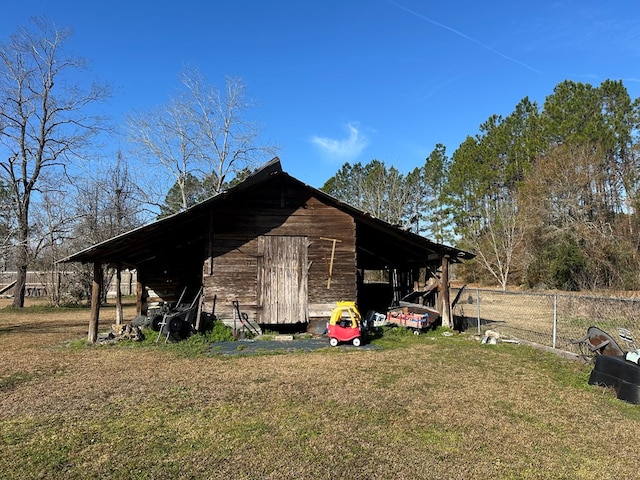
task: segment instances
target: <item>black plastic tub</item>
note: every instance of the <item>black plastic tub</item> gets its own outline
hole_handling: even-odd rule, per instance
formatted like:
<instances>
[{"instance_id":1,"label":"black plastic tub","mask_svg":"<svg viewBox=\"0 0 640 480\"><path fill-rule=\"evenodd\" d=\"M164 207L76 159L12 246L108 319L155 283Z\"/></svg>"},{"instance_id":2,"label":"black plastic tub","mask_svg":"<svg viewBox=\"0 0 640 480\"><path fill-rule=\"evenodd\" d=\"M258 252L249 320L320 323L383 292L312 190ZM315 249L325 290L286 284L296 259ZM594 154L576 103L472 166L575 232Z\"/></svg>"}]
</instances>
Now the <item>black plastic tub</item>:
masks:
<instances>
[{"instance_id":1,"label":"black plastic tub","mask_svg":"<svg viewBox=\"0 0 640 480\"><path fill-rule=\"evenodd\" d=\"M625 360L623 356L602 355L597 357L595 365L588 382L591 385L597 385L614 388L616 392L617 398L635 404L640 404L640 366L629 361Z\"/></svg>"}]
</instances>

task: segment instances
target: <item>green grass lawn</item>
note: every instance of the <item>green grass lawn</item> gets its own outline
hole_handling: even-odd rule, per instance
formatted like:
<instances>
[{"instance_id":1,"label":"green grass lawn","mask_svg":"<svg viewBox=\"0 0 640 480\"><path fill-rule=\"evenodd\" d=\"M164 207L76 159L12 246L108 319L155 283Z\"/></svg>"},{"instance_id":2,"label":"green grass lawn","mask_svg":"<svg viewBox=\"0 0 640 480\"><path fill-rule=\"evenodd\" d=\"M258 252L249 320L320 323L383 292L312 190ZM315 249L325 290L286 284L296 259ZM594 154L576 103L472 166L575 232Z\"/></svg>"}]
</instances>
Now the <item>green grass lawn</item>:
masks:
<instances>
[{"instance_id":1,"label":"green grass lawn","mask_svg":"<svg viewBox=\"0 0 640 480\"><path fill-rule=\"evenodd\" d=\"M201 339L168 346L146 342L142 345L82 346L89 312L60 312L44 309L15 313L0 309L0 476L5 479L81 479L92 478L127 479L476 479L499 478L530 479L581 479L636 478L640 407L617 400L611 390L586 385L591 366L521 345L483 345L471 335L388 335L375 341L380 348L369 350L336 347L311 352L227 357L207 354Z\"/></svg>"}]
</instances>

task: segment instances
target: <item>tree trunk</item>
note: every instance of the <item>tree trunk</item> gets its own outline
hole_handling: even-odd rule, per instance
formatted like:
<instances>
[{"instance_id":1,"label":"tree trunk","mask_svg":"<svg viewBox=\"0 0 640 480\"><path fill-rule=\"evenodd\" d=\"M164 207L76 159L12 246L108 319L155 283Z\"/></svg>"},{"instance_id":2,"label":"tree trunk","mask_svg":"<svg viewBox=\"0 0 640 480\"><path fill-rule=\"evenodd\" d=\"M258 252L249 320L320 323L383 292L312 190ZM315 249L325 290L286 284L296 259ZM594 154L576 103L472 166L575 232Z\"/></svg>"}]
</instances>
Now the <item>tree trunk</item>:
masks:
<instances>
[{"instance_id":1,"label":"tree trunk","mask_svg":"<svg viewBox=\"0 0 640 480\"><path fill-rule=\"evenodd\" d=\"M24 305L26 287L27 265L17 265L17 272L16 283L14 289L14 296L12 306L18 308L22 308Z\"/></svg>"},{"instance_id":2,"label":"tree trunk","mask_svg":"<svg viewBox=\"0 0 640 480\"><path fill-rule=\"evenodd\" d=\"M100 302L103 279L103 272L102 265L95 261L93 271L93 277L92 290L90 319L88 337L88 342L92 344L96 342L98 335L99 312L100 308Z\"/></svg>"},{"instance_id":3,"label":"tree trunk","mask_svg":"<svg viewBox=\"0 0 640 480\"><path fill-rule=\"evenodd\" d=\"M20 308L24 307L28 266L29 262L28 247L28 228L26 224L26 220L20 220L21 224L25 222L22 226L20 224L18 238L19 244L17 248L17 252L16 269L17 273L16 284L14 288L14 296L12 306L16 308Z\"/></svg>"},{"instance_id":4,"label":"tree trunk","mask_svg":"<svg viewBox=\"0 0 640 480\"><path fill-rule=\"evenodd\" d=\"M116 324L118 325L122 324L123 320L123 310L121 288L121 267L119 263L116 267L116 309L115 313L116 317Z\"/></svg>"}]
</instances>

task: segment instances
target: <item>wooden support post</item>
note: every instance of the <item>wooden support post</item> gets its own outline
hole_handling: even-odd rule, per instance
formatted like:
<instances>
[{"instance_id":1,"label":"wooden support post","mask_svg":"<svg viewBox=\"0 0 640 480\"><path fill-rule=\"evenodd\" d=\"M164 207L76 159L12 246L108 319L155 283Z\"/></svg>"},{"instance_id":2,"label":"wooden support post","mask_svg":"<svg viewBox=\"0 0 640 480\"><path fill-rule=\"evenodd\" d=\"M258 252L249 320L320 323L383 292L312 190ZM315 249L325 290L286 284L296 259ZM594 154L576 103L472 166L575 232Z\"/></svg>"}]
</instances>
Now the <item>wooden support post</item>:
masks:
<instances>
[{"instance_id":1,"label":"wooden support post","mask_svg":"<svg viewBox=\"0 0 640 480\"><path fill-rule=\"evenodd\" d=\"M133 295L133 273L130 269L129 272L127 286L127 295Z\"/></svg>"},{"instance_id":2,"label":"wooden support post","mask_svg":"<svg viewBox=\"0 0 640 480\"><path fill-rule=\"evenodd\" d=\"M92 288L91 307L89 327L88 338L88 342L92 344L96 342L98 335L99 312L100 308L100 302L103 280L103 271L102 266L98 261L94 262Z\"/></svg>"},{"instance_id":3,"label":"wooden support post","mask_svg":"<svg viewBox=\"0 0 640 480\"><path fill-rule=\"evenodd\" d=\"M419 291L421 290L420 279L420 269L415 267L412 271L413 289L413 291Z\"/></svg>"},{"instance_id":4,"label":"wooden support post","mask_svg":"<svg viewBox=\"0 0 640 480\"><path fill-rule=\"evenodd\" d=\"M139 315L146 316L147 314L148 308L146 290L142 278L142 274L139 269L137 272L136 293L136 315L141 316Z\"/></svg>"},{"instance_id":5,"label":"wooden support post","mask_svg":"<svg viewBox=\"0 0 640 480\"><path fill-rule=\"evenodd\" d=\"M442 259L442 274L441 278L442 288L442 325L445 327L452 328L453 324L451 316L450 294L449 285L449 256L445 255Z\"/></svg>"},{"instance_id":6,"label":"wooden support post","mask_svg":"<svg viewBox=\"0 0 640 480\"><path fill-rule=\"evenodd\" d=\"M123 307L122 303L121 282L121 265L117 263L116 270L116 311L115 309L116 323L117 325L121 325L123 321Z\"/></svg>"}]
</instances>

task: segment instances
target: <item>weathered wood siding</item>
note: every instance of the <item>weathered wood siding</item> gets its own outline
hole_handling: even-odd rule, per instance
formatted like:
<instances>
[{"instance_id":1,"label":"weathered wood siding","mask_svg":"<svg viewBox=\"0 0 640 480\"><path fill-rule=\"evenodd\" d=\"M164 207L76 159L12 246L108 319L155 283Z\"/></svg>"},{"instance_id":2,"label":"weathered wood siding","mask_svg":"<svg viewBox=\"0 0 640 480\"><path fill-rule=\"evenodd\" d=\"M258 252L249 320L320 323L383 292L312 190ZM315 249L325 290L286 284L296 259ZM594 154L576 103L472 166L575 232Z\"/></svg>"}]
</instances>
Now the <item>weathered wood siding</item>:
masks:
<instances>
[{"instance_id":1,"label":"weathered wood siding","mask_svg":"<svg viewBox=\"0 0 640 480\"><path fill-rule=\"evenodd\" d=\"M211 274L206 273L203 277L204 293L204 302L203 311L233 317L232 302L237 300L243 310L249 309L255 312L257 305L256 291L257 287L257 238L252 239L229 234L216 234L213 239L212 259L213 265ZM208 270L206 264L209 260L205 264L205 271Z\"/></svg>"},{"instance_id":2,"label":"weathered wood siding","mask_svg":"<svg viewBox=\"0 0 640 480\"><path fill-rule=\"evenodd\" d=\"M292 324L307 320L307 302L308 298L307 283L307 256L308 244L306 236L292 236L266 235L258 237L258 301L257 322L261 324Z\"/></svg>"},{"instance_id":3,"label":"weathered wood siding","mask_svg":"<svg viewBox=\"0 0 640 480\"><path fill-rule=\"evenodd\" d=\"M356 284L355 222L351 216L310 196L306 189L270 184L270 188L261 190L241 201L231 202L222 209L213 213L210 220L209 239L203 270L204 298L204 311L210 313L215 309L216 316L225 319L233 319L232 301L238 300L241 311L249 315L251 319L266 324L307 322L311 317L328 317L337 300L355 300ZM290 247L297 242L304 242L307 248L306 258L302 259L291 253L284 257L272 251L265 256L264 245L277 246L277 240L265 241L266 236L298 238L287 243ZM280 307L274 303L284 301L285 297L276 293L282 285L271 285L271 290L267 290L268 282L285 282L286 296L295 295L297 300L288 304L285 318L275 315ZM265 275L274 275L275 269L261 262L275 262L286 261L291 268L285 277L272 276L268 281ZM306 263L306 275L301 271L293 273L302 267L302 262ZM332 274L329 284L332 250L333 254ZM306 296L306 301L301 300L301 296Z\"/></svg>"}]
</instances>

